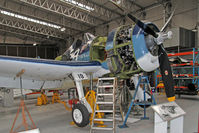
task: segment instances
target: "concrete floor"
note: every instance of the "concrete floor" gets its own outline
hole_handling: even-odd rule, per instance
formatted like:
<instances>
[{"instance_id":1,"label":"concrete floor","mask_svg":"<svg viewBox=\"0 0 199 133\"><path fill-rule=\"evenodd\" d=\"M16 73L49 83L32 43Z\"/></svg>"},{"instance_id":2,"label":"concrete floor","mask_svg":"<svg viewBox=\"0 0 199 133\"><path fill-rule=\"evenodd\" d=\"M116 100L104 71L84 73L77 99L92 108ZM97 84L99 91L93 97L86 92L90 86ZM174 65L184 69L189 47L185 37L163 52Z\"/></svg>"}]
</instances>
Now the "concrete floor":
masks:
<instances>
[{"instance_id":1,"label":"concrete floor","mask_svg":"<svg viewBox=\"0 0 199 133\"><path fill-rule=\"evenodd\" d=\"M34 105L35 101L36 100L27 100L26 103L27 106L37 127L39 128L41 133L69 133L67 132L74 133L88 133L90 129L90 125L84 128L80 128L69 124L72 120L71 116L71 112L65 110L64 106L61 104L47 104L49 105L39 107ZM184 133L196 133L197 131L197 127L198 121L197 121L199 110L199 96L182 96L181 98L176 100L177 104L181 106L185 111L187 113L184 120ZM153 123L154 119L153 116L153 112L151 108L150 108L148 109L147 110L147 115L151 118L148 120L141 120L135 123L128 123L129 128L121 129L117 128L116 132L119 133L153 133L153 129L154 125ZM17 111L17 105L19 104L19 100L15 100L15 106L8 108L6 108L0 107L0 133L6 133L10 131L13 121ZM166 102L166 98L162 95L158 96L156 96L156 101L157 103L161 103ZM19 119L16 124L19 125L21 121Z\"/></svg>"}]
</instances>

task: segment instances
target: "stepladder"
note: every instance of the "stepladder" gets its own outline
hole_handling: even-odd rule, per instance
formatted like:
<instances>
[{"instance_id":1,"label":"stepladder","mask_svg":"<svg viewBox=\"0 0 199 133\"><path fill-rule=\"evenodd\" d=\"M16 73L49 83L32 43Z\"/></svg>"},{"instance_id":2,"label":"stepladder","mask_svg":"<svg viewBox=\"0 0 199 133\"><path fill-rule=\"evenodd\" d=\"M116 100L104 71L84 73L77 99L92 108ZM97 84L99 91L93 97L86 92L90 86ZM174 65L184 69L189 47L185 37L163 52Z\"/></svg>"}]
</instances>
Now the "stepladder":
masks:
<instances>
[{"instance_id":1,"label":"stepladder","mask_svg":"<svg viewBox=\"0 0 199 133\"><path fill-rule=\"evenodd\" d=\"M115 96L117 84L117 78L113 77L109 77L107 78L99 78L98 80L96 94L96 99L92 121L90 132L91 133L98 132L102 132L107 131L115 133L116 132L115 121L115 101ZM96 121L103 121L105 124L105 126L98 126L96 123ZM101 118L96 118L97 113L104 113L103 117ZM107 114L109 115L106 115Z\"/></svg>"}]
</instances>

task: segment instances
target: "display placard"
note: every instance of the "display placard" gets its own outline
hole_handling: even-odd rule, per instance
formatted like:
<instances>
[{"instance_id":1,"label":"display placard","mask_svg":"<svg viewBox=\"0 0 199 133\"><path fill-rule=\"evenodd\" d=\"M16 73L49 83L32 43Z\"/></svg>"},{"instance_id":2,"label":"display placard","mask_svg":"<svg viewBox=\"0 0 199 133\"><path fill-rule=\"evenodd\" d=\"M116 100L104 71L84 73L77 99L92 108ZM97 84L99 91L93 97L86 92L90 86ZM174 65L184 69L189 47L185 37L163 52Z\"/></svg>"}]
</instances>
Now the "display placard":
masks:
<instances>
[{"instance_id":1,"label":"display placard","mask_svg":"<svg viewBox=\"0 0 199 133\"><path fill-rule=\"evenodd\" d=\"M31 130L19 132L17 133L40 133L39 129L35 129Z\"/></svg>"},{"instance_id":2,"label":"display placard","mask_svg":"<svg viewBox=\"0 0 199 133\"><path fill-rule=\"evenodd\" d=\"M176 118L186 114L182 108L174 102L167 102L169 103L165 103L152 106L152 108L160 117L161 118L163 119L161 120L168 121L169 121Z\"/></svg>"}]
</instances>

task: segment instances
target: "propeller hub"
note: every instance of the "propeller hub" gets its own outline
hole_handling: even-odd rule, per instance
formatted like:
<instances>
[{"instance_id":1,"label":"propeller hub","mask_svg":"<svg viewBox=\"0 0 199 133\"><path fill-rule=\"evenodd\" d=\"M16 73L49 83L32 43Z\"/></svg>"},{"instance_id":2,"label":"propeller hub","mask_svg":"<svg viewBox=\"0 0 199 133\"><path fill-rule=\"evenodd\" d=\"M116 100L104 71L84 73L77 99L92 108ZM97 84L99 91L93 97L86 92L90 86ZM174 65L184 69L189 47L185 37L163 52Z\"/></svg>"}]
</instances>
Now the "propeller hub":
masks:
<instances>
[{"instance_id":1,"label":"propeller hub","mask_svg":"<svg viewBox=\"0 0 199 133\"><path fill-rule=\"evenodd\" d=\"M154 39L157 44L157 45L161 45L165 40L170 39L171 39L173 34L172 31L167 31L169 32L165 34L165 33L161 32L157 33L159 35L157 36L159 37L155 38Z\"/></svg>"},{"instance_id":2,"label":"propeller hub","mask_svg":"<svg viewBox=\"0 0 199 133\"><path fill-rule=\"evenodd\" d=\"M157 44L156 45L156 41L155 41L153 36L149 35L148 35L144 37L146 38L145 39L147 48L149 51L153 56L158 56L158 48L159 48Z\"/></svg>"}]
</instances>

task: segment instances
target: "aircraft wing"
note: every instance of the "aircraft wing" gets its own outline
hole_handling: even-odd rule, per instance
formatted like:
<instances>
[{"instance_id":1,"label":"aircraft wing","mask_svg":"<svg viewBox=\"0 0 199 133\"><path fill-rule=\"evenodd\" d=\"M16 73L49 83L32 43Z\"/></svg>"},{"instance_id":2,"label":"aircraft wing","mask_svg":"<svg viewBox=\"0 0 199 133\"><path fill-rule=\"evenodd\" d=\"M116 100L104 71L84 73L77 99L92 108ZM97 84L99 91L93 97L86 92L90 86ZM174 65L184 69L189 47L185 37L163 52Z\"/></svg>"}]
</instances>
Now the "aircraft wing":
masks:
<instances>
[{"instance_id":1,"label":"aircraft wing","mask_svg":"<svg viewBox=\"0 0 199 133\"><path fill-rule=\"evenodd\" d=\"M21 76L22 86L23 89L39 89L43 84L43 89L57 88L62 86L63 82L67 81L69 78L68 76L74 72L78 73L84 73L97 72L101 68L101 64L98 62L94 62L70 61L63 61L49 60L30 58L15 57L7 56L0 56L0 87L13 88L20 88L20 77L16 75L22 72Z\"/></svg>"}]
</instances>

